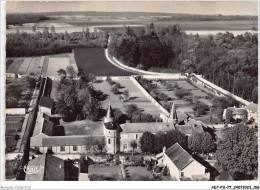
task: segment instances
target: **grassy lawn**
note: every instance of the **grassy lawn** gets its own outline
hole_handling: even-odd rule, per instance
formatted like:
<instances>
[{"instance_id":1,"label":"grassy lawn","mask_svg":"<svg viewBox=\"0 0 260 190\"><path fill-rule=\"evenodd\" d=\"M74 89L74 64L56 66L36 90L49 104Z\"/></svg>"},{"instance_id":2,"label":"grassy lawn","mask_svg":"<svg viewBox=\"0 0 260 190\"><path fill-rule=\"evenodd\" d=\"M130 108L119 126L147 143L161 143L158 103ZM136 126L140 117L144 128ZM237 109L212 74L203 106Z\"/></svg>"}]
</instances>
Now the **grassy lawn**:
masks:
<instances>
[{"instance_id":1,"label":"grassy lawn","mask_svg":"<svg viewBox=\"0 0 260 190\"><path fill-rule=\"evenodd\" d=\"M74 49L75 58L78 68L82 68L85 73L92 73L98 76L128 76L132 74L134 74L133 73L122 70L111 64L106 58L104 53L104 49L100 48L78 48Z\"/></svg>"},{"instance_id":2,"label":"grassy lawn","mask_svg":"<svg viewBox=\"0 0 260 190\"><path fill-rule=\"evenodd\" d=\"M90 181L118 181L122 180L122 177L121 170L120 166L108 166L94 165L90 165L88 170L90 179Z\"/></svg>"},{"instance_id":3,"label":"grassy lawn","mask_svg":"<svg viewBox=\"0 0 260 190\"><path fill-rule=\"evenodd\" d=\"M154 179L154 178L151 172L150 172L145 168L147 167L126 167L126 172L127 176L126 180L129 181L153 181Z\"/></svg>"},{"instance_id":4,"label":"grassy lawn","mask_svg":"<svg viewBox=\"0 0 260 190\"><path fill-rule=\"evenodd\" d=\"M103 135L103 127L102 122L95 122L88 120L80 120L82 121L64 122L59 123L64 127L65 133L66 136L75 135Z\"/></svg>"}]
</instances>

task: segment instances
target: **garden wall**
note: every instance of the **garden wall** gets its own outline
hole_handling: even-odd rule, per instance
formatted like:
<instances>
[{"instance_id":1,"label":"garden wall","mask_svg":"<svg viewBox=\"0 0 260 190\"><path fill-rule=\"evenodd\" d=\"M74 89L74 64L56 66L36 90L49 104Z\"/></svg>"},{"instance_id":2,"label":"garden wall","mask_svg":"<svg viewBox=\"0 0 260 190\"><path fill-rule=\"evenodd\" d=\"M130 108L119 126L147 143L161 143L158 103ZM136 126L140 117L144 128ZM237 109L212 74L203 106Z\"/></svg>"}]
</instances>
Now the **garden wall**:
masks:
<instances>
[{"instance_id":1,"label":"garden wall","mask_svg":"<svg viewBox=\"0 0 260 190\"><path fill-rule=\"evenodd\" d=\"M191 80L190 81L197 84L198 85L203 86L203 88L205 88L209 90L214 94L218 96L226 96L231 97L244 105L249 105L250 103L250 102L243 99L242 98L235 95L212 83L205 79L200 75L191 74L193 75L187 78Z\"/></svg>"}]
</instances>

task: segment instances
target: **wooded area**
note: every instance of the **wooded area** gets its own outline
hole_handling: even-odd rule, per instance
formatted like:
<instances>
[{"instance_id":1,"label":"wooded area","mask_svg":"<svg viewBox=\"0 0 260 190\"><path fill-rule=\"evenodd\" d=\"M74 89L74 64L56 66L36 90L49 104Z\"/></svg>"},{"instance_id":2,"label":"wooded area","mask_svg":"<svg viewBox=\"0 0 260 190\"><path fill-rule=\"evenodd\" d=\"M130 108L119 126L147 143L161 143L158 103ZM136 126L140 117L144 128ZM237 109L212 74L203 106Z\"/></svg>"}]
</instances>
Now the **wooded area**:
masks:
<instances>
[{"instance_id":1,"label":"wooded area","mask_svg":"<svg viewBox=\"0 0 260 190\"><path fill-rule=\"evenodd\" d=\"M231 32L221 33L214 36L201 37L198 35L186 35L179 26L175 25L164 28L155 27L152 22L143 32L136 35L132 29L126 26L122 32L111 33L109 48L109 53L111 54L128 66L146 70L154 70L172 72L174 71L201 74L208 80L221 87L247 100L257 102L257 94L258 58L258 38L257 34L246 33L243 35L234 36Z\"/></svg>"},{"instance_id":2,"label":"wooded area","mask_svg":"<svg viewBox=\"0 0 260 190\"><path fill-rule=\"evenodd\" d=\"M46 20L50 20L50 18L44 15L40 14L31 14L27 13L25 14L7 14L6 17L6 25L21 25L25 23L36 23Z\"/></svg>"},{"instance_id":3,"label":"wooded area","mask_svg":"<svg viewBox=\"0 0 260 190\"><path fill-rule=\"evenodd\" d=\"M36 56L58 54L63 53L67 53L71 52L73 48L78 47L106 47L108 37L106 33L102 32L98 32L90 33L88 30L86 31L69 33L65 31L65 33L56 33L53 25L50 32L48 27L44 27L43 32L37 32L30 34L24 32L20 32L17 28L17 32L12 34L7 34L6 39L6 57L19 57ZM36 30L33 28L32 26L32 30Z\"/></svg>"}]
</instances>

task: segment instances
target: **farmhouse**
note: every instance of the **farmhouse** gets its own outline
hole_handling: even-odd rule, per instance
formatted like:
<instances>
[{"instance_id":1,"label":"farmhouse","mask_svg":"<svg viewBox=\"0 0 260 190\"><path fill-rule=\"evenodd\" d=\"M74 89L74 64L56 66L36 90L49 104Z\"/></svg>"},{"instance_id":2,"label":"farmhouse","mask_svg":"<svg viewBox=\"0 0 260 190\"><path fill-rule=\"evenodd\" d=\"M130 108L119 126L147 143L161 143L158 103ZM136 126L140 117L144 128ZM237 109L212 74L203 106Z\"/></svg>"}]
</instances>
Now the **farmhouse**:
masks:
<instances>
[{"instance_id":1,"label":"farmhouse","mask_svg":"<svg viewBox=\"0 0 260 190\"><path fill-rule=\"evenodd\" d=\"M114 113L111 105L109 102L107 113L101 126L97 125L89 124L89 127L93 127L98 128L102 126L103 130L96 129L94 134L89 131L82 130L82 127L77 127L81 132L80 134L75 130L65 127L62 130L66 132L60 136L56 136L55 131L56 127L49 119L51 118L45 113L39 112L30 146L33 149L43 153L51 152L57 154L79 154L97 151L105 151L111 154L115 154L118 152L128 152L132 151L131 142L135 141L137 144L136 152L141 152L141 148L139 143L140 139L144 132L148 131L154 134L160 131L165 132L176 129L187 135L195 133L203 132L202 124L194 120L190 120L184 125L177 125L178 121L178 114L173 104L168 122L135 123L126 123L120 125L114 121ZM51 112L51 108L49 107L49 111Z\"/></svg>"},{"instance_id":2,"label":"farmhouse","mask_svg":"<svg viewBox=\"0 0 260 190\"><path fill-rule=\"evenodd\" d=\"M166 150L164 146L163 152L159 154L156 156L158 161L160 165L163 165L167 167L171 176L174 180L209 180L209 173L206 173L206 167L201 164L198 162L186 151L177 143L175 143L175 144Z\"/></svg>"}]
</instances>

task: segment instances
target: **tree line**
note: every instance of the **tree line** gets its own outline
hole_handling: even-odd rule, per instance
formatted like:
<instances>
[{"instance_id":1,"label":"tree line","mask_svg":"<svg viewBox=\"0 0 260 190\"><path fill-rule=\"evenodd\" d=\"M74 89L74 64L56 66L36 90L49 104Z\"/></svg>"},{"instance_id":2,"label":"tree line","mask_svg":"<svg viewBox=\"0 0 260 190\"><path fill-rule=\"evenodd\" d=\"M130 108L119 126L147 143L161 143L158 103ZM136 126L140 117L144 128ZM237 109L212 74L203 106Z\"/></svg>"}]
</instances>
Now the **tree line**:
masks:
<instances>
[{"instance_id":1,"label":"tree line","mask_svg":"<svg viewBox=\"0 0 260 190\"><path fill-rule=\"evenodd\" d=\"M67 53L71 52L73 48L80 47L106 47L108 37L107 33L103 32L99 32L89 33L88 29L81 32L77 32L69 33L66 31L63 33L55 33L55 27L53 26L50 28L45 26L42 32L35 32L36 28L32 27L33 33L20 32L18 28L16 33L6 34L6 57L19 57L36 56L49 55L54 54Z\"/></svg>"},{"instance_id":2,"label":"tree line","mask_svg":"<svg viewBox=\"0 0 260 190\"><path fill-rule=\"evenodd\" d=\"M202 74L204 78L225 89L247 100L257 102L257 88L258 84L257 80L258 72L258 38L257 34L246 33L243 35L234 36L234 34L228 32L224 33L219 33L214 36L210 35L202 38L198 35L188 35L184 33L179 25L164 27L155 27L151 22L142 34L135 34L133 30L129 27L125 27L122 32L112 33L110 36L109 53L114 56L128 66L134 67L145 70L151 70L171 72L181 72Z\"/></svg>"},{"instance_id":3,"label":"tree line","mask_svg":"<svg viewBox=\"0 0 260 190\"><path fill-rule=\"evenodd\" d=\"M44 15L40 14L33 14L27 13L25 14L7 14L6 17L6 25L23 25L25 23L36 23L46 20L50 20L50 18Z\"/></svg>"}]
</instances>

